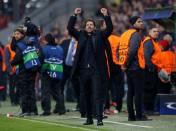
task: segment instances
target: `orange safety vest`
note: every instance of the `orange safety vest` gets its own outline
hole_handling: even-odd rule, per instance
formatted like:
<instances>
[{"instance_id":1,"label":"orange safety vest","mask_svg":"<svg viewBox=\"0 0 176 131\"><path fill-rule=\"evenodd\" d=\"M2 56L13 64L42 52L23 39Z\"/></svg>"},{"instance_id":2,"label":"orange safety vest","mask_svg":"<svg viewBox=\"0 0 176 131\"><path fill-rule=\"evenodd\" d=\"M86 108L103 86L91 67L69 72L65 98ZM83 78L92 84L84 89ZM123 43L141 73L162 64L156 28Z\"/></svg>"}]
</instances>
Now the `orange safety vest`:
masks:
<instances>
[{"instance_id":1,"label":"orange safety vest","mask_svg":"<svg viewBox=\"0 0 176 131\"><path fill-rule=\"evenodd\" d=\"M108 39L109 41L112 53L112 58L114 63L117 64L118 64L118 61L116 55L118 46L119 46L120 41L120 37L115 35L110 35Z\"/></svg>"},{"instance_id":2,"label":"orange safety vest","mask_svg":"<svg viewBox=\"0 0 176 131\"><path fill-rule=\"evenodd\" d=\"M169 74L173 73L171 72L176 72L176 53L175 53L171 51L164 51L160 53L158 59L158 60L160 63L158 66L159 69L163 69Z\"/></svg>"},{"instance_id":3,"label":"orange safety vest","mask_svg":"<svg viewBox=\"0 0 176 131\"><path fill-rule=\"evenodd\" d=\"M145 68L145 64L144 51L144 45L146 41L151 40L153 44L154 50L154 52L151 59L152 63L157 66L161 66L159 64L161 63L158 61L159 55L161 51L161 47L160 49L159 44L149 37L146 37L142 42L140 45L138 52L138 58L140 67L143 69Z\"/></svg>"},{"instance_id":4,"label":"orange safety vest","mask_svg":"<svg viewBox=\"0 0 176 131\"><path fill-rule=\"evenodd\" d=\"M120 65L124 65L127 59L129 49L129 45L132 34L136 32L136 30L134 29L130 29L128 30L121 35L120 40L119 47L118 45L117 52L117 56L118 64Z\"/></svg>"},{"instance_id":5,"label":"orange safety vest","mask_svg":"<svg viewBox=\"0 0 176 131\"><path fill-rule=\"evenodd\" d=\"M11 63L15 56L15 52L11 49L11 44L7 44L6 47L9 51L10 53L10 63ZM15 66L14 67L13 65L12 70L15 74Z\"/></svg>"},{"instance_id":6,"label":"orange safety vest","mask_svg":"<svg viewBox=\"0 0 176 131\"><path fill-rule=\"evenodd\" d=\"M2 71L5 72L6 70L6 66L4 60L4 49L0 47L0 53L2 57Z\"/></svg>"}]
</instances>

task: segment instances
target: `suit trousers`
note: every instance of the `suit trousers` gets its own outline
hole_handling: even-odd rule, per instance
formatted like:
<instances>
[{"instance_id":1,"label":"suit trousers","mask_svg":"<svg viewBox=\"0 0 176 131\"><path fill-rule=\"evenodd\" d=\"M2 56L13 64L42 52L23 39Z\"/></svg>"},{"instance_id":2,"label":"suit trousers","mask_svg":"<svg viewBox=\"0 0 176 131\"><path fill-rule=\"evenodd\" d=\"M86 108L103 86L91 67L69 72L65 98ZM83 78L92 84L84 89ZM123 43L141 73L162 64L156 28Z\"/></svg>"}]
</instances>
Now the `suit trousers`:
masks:
<instances>
[{"instance_id":1,"label":"suit trousers","mask_svg":"<svg viewBox=\"0 0 176 131\"><path fill-rule=\"evenodd\" d=\"M87 119L92 119L94 113L95 115L96 113L97 120L102 120L103 118L103 112L104 94L104 86L102 86L103 82L101 79L100 75L95 69L89 68L85 68L87 69L81 69L80 72L80 79L81 87L80 96L84 96L84 98L80 103L84 103L82 101L84 101L85 102L86 112ZM81 104L80 106L82 106ZM95 108L95 112L94 110Z\"/></svg>"},{"instance_id":2,"label":"suit trousers","mask_svg":"<svg viewBox=\"0 0 176 131\"><path fill-rule=\"evenodd\" d=\"M139 120L142 116L143 99L143 95L144 81L144 71L140 69L136 69L138 70L128 70L127 73L128 92L127 93L127 105L128 113L128 117L132 119L137 118L139 118ZM135 104L135 110L134 108L133 104L134 106ZM135 115L135 111L136 109L136 113Z\"/></svg>"}]
</instances>

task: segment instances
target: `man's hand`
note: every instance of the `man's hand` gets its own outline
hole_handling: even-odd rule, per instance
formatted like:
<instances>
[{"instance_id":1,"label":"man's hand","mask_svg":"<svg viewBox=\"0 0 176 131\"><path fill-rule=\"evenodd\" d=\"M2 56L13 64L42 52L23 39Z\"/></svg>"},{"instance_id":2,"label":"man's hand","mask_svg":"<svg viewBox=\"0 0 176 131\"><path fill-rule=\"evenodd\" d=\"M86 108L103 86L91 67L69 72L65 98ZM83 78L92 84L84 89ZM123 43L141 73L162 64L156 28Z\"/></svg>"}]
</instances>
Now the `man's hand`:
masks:
<instances>
[{"instance_id":1,"label":"man's hand","mask_svg":"<svg viewBox=\"0 0 176 131\"><path fill-rule=\"evenodd\" d=\"M80 15L82 12L81 8L76 8L74 12L75 15Z\"/></svg>"},{"instance_id":2,"label":"man's hand","mask_svg":"<svg viewBox=\"0 0 176 131\"><path fill-rule=\"evenodd\" d=\"M127 69L125 65L122 65L121 67L122 71L126 71Z\"/></svg>"},{"instance_id":3,"label":"man's hand","mask_svg":"<svg viewBox=\"0 0 176 131\"><path fill-rule=\"evenodd\" d=\"M101 8L100 12L101 10L101 12L104 16L108 16L108 10L105 8Z\"/></svg>"},{"instance_id":4,"label":"man's hand","mask_svg":"<svg viewBox=\"0 0 176 131\"><path fill-rule=\"evenodd\" d=\"M13 75L14 74L11 70L11 72L9 72L9 75Z\"/></svg>"}]
</instances>

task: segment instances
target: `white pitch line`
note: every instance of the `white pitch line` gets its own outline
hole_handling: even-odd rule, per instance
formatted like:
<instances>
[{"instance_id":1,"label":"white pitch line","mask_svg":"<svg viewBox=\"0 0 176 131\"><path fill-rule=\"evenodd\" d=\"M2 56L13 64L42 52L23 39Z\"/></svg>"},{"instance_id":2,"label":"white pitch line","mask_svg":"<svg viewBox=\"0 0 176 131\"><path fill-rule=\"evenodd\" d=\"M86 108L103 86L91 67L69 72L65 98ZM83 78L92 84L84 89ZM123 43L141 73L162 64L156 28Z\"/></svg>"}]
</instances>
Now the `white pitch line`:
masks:
<instances>
[{"instance_id":1,"label":"white pitch line","mask_svg":"<svg viewBox=\"0 0 176 131\"><path fill-rule=\"evenodd\" d=\"M149 126L138 125L126 123L121 122L109 121L104 120L103 122L107 123L116 124L129 126L143 128L147 128L150 129L155 127ZM76 117L72 117L69 119L74 119L72 118L79 119L86 119L84 118Z\"/></svg>"},{"instance_id":2,"label":"white pitch line","mask_svg":"<svg viewBox=\"0 0 176 131\"><path fill-rule=\"evenodd\" d=\"M21 118L13 117L15 119L23 120L33 122L45 124L52 125L61 126L62 127L71 128L83 130L88 131L100 131L98 130L91 129L79 127L71 126L63 124L55 123L43 121L36 120L30 119Z\"/></svg>"},{"instance_id":3,"label":"white pitch line","mask_svg":"<svg viewBox=\"0 0 176 131\"><path fill-rule=\"evenodd\" d=\"M144 128L149 128L150 129L154 127L150 126L137 125L126 123L118 122L110 121L103 121L107 123L118 124L129 126L137 127Z\"/></svg>"}]
</instances>

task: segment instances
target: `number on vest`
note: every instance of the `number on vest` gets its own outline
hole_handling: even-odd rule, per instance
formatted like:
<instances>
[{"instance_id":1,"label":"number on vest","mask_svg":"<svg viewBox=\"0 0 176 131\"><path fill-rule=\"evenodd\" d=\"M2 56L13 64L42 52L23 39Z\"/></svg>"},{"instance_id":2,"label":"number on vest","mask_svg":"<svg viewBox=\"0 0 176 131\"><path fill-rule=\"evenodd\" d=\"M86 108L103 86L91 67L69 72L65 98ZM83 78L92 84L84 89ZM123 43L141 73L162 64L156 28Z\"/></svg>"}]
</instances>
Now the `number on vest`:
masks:
<instances>
[{"instance_id":1,"label":"number on vest","mask_svg":"<svg viewBox=\"0 0 176 131\"><path fill-rule=\"evenodd\" d=\"M35 60L31 60L32 64L32 66L38 65L37 61L34 59Z\"/></svg>"},{"instance_id":2,"label":"number on vest","mask_svg":"<svg viewBox=\"0 0 176 131\"><path fill-rule=\"evenodd\" d=\"M56 72L48 72L50 77L55 78L57 77Z\"/></svg>"}]
</instances>

